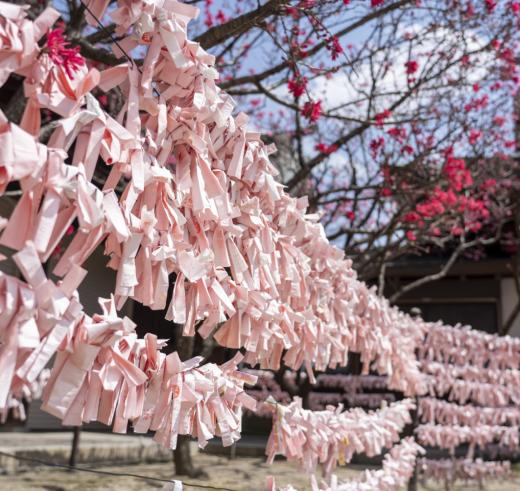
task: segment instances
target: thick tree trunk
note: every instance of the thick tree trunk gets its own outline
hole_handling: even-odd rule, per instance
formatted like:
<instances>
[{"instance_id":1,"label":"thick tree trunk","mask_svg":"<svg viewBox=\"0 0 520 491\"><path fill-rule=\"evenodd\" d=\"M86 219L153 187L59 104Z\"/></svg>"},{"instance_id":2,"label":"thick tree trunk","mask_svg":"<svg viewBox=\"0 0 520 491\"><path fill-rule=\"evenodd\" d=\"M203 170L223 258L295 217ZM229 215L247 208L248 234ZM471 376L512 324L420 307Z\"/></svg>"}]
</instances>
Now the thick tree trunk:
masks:
<instances>
[{"instance_id":1,"label":"thick tree trunk","mask_svg":"<svg viewBox=\"0 0 520 491\"><path fill-rule=\"evenodd\" d=\"M81 431L81 427L77 426L78 427L74 427L73 434L73 438L71 446L71 450L69 458L69 466L72 468L76 466L78 453L79 453L79 447Z\"/></svg>"},{"instance_id":2,"label":"thick tree trunk","mask_svg":"<svg viewBox=\"0 0 520 491\"><path fill-rule=\"evenodd\" d=\"M191 438L186 435L179 435L176 448L173 452L173 457L176 475L185 475L193 478L202 476L204 473L201 469L194 467L190 448L191 442Z\"/></svg>"},{"instance_id":3,"label":"thick tree trunk","mask_svg":"<svg viewBox=\"0 0 520 491\"><path fill-rule=\"evenodd\" d=\"M302 371L299 375L300 381L299 386L300 392L300 396L302 399L302 405L304 409L310 409L310 405L309 401L310 393L312 388L312 384L311 384L308 376L306 372L302 378Z\"/></svg>"},{"instance_id":4,"label":"thick tree trunk","mask_svg":"<svg viewBox=\"0 0 520 491\"><path fill-rule=\"evenodd\" d=\"M192 478L206 476L206 474L202 469L194 467L190 448L191 442L190 436L183 435L179 435L176 448L173 452L173 458L176 475L185 475ZM193 356L194 342L194 337L186 337L182 335L183 327L178 325L176 328L176 349L182 361L186 361Z\"/></svg>"}]
</instances>

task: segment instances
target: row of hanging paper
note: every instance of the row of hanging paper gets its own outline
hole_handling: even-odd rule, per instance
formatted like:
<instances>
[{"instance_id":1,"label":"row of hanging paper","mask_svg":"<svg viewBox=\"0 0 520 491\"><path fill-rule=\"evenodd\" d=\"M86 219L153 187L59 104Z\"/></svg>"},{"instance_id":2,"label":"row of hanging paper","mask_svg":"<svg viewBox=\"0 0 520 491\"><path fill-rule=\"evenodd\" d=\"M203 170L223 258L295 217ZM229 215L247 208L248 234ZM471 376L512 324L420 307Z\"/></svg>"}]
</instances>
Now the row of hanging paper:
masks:
<instances>
[{"instance_id":1,"label":"row of hanging paper","mask_svg":"<svg viewBox=\"0 0 520 491\"><path fill-rule=\"evenodd\" d=\"M439 326L426 334L424 343L418 350L419 361L426 380L427 394L418 398L418 425L415 430L417 441L428 449L428 456L418 461L418 471L422 479L428 479L443 483L446 490L456 481L478 481L481 486L485 480L511 478L511 464L509 460L517 458L519 450L520 398L520 372L517 359L504 350L501 338L475 331L456 327Z\"/></svg>"}]
</instances>

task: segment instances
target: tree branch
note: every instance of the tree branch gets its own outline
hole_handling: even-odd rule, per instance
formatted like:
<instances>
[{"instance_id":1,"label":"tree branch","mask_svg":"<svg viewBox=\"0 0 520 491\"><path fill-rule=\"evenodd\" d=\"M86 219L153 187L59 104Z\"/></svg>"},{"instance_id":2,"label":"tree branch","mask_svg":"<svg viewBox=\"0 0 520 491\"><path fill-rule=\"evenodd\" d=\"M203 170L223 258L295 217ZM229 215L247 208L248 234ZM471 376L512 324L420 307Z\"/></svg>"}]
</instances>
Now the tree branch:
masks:
<instances>
[{"instance_id":1,"label":"tree branch","mask_svg":"<svg viewBox=\"0 0 520 491\"><path fill-rule=\"evenodd\" d=\"M119 58L109 51L103 48L95 47L84 38L77 37L72 39L71 38L71 43L80 47L80 51L82 55L86 58L103 63L110 66L114 66L120 64L124 58L124 57Z\"/></svg>"},{"instance_id":2,"label":"tree branch","mask_svg":"<svg viewBox=\"0 0 520 491\"><path fill-rule=\"evenodd\" d=\"M516 254L515 267L513 272L513 276L517 298L517 302L514 308L511 312L504 324L500 327L499 331L499 335L503 336L508 334L512 327L515 321L520 313L520 250L518 250ZM520 223L520 207L516 207L515 218L515 230L518 231ZM517 142L518 145L518 139Z\"/></svg>"},{"instance_id":3,"label":"tree branch","mask_svg":"<svg viewBox=\"0 0 520 491\"><path fill-rule=\"evenodd\" d=\"M242 15L231 20L225 23L211 28L196 38L195 41L201 44L204 49L208 49L221 43L233 36L241 35L256 26L266 18L279 12L281 7L288 3L288 0L270 0L255 10Z\"/></svg>"},{"instance_id":4,"label":"tree branch","mask_svg":"<svg viewBox=\"0 0 520 491\"><path fill-rule=\"evenodd\" d=\"M399 290L390 297L390 302L393 303L404 294L410 291L427 283L441 279L447 275L454 264L460 255L460 253L467 247L463 242L454 250L450 258L440 270L436 273L422 277L406 285Z\"/></svg>"},{"instance_id":5,"label":"tree branch","mask_svg":"<svg viewBox=\"0 0 520 491\"><path fill-rule=\"evenodd\" d=\"M334 34L338 39L346 35L374 19L382 16L407 4L412 3L412 0L401 0L382 8L373 10L372 12L350 25ZM259 74L237 77L232 80L221 83L220 87L225 90L231 87L251 83L260 82L269 77L287 68L287 61L283 62ZM312 56L327 46L327 42L320 42L307 51L307 57ZM204 34L198 37L206 36Z\"/></svg>"}]
</instances>

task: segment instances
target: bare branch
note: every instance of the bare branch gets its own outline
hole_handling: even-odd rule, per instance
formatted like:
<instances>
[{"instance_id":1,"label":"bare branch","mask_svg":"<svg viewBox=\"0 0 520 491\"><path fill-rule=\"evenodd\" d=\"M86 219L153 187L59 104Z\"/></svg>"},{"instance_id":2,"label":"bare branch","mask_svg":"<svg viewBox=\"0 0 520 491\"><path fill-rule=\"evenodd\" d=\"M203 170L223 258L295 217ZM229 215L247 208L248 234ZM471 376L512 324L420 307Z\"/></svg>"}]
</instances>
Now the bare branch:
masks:
<instances>
[{"instance_id":1,"label":"bare branch","mask_svg":"<svg viewBox=\"0 0 520 491\"><path fill-rule=\"evenodd\" d=\"M462 243L453 251L449 259L440 270L436 273L425 276L418 279L409 283L400 289L391 296L389 300L393 303L404 294L425 284L428 283L439 280L446 276L449 272L451 268L459 257L461 253L466 247Z\"/></svg>"},{"instance_id":2,"label":"bare branch","mask_svg":"<svg viewBox=\"0 0 520 491\"><path fill-rule=\"evenodd\" d=\"M288 0L270 0L255 10L242 15L231 20L225 23L211 28L196 38L195 41L201 44L204 49L208 49L221 43L234 36L238 36L259 25L264 20L272 15L279 13L282 7L288 3Z\"/></svg>"},{"instance_id":3,"label":"bare branch","mask_svg":"<svg viewBox=\"0 0 520 491\"><path fill-rule=\"evenodd\" d=\"M374 10L357 21L338 32L333 35L339 39L344 36L375 19L412 2L411 0L401 0L382 8ZM285 61L261 73L249 76L237 77L232 80L221 83L220 86L224 89L245 84L260 82L282 71L288 67ZM308 50L307 55L308 57L316 54L327 46L327 42L321 42L316 44L313 48Z\"/></svg>"}]
</instances>

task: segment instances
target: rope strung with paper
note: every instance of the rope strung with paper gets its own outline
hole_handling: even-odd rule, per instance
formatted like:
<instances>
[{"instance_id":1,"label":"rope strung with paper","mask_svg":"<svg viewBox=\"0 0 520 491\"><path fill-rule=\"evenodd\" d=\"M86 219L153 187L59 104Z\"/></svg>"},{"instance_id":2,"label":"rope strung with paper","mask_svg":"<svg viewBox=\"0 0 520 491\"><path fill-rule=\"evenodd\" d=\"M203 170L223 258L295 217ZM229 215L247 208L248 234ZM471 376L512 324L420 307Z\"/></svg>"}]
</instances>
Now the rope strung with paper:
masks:
<instances>
[{"instance_id":1,"label":"rope strung with paper","mask_svg":"<svg viewBox=\"0 0 520 491\"><path fill-rule=\"evenodd\" d=\"M414 351L430 326L401 312L357 279L349 259L329 243L316 215L308 214L306 198L291 198L276 180L276 170L268 158L275 149L263 143L258 133L247 130L247 115L233 116L234 101L218 88L213 56L187 37L187 25L198 14L195 7L172 0L118 0L110 14L120 41L111 48L123 63L100 72L72 53L66 64L45 45L44 37L60 15L49 6L33 21L28 18L26 7L0 2L0 85L13 73L23 77L27 104L19 126L0 115L0 193L15 185L22 191L12 215L0 221L3 229L0 244L18 252L13 256L27 283L3 275L1 279L0 362L0 411L37 379L54 353L58 353L49 383L44 390L45 408L69 423L101 419L122 431L129 420L145 431L152 428L160 442L174 446L177 433L193 433L202 441L219 430L227 444L238 439L240 407L250 404L242 389L243 382L253 380L235 370L238 359L220 367L160 355L161 342L152 336L137 340L131 320L118 318L116 311L130 298L154 309L167 309L167 319L185 325L184 335L213 336L220 345L245 351L243 362L277 370L282 362L294 370L305 367L313 383L313 371L347 365L349 352L359 352L365 375L371 370L388 376L388 387L414 396L426 390ZM116 275L113 299L102 302L104 312L91 318L84 314L76 289L87 273L80 267L101 244ZM476 347L478 359L488 357L493 368L518 368L519 342L482 340L465 330L466 341L458 338L459 355ZM105 113L92 94L93 89L109 91L117 86L124 96L124 106L115 118ZM78 227L52 272L62 280L55 284L44 275L42 266L63 241L73 223ZM53 130L46 145L39 142L42 109L53 112ZM94 24L106 14L107 1L88 1L87 22ZM144 54L142 68L121 55L138 47ZM449 351L445 341L428 345L432 357L444 356ZM101 165L109 174L101 189L91 181ZM172 302L167 306L167 292L175 276ZM492 356L485 355L493 342Z\"/></svg>"},{"instance_id":2,"label":"rope strung with paper","mask_svg":"<svg viewBox=\"0 0 520 491\"><path fill-rule=\"evenodd\" d=\"M425 375L427 394L434 397L423 397L419 399L418 412L421 423L416 429L416 437L421 444L449 450L452 458L441 460L423 460L422 471L425 477L450 483L457 479L482 481L486 478L498 478L506 476L510 469L510 462L484 462L480 459L473 460L478 449L484 456L492 444L513 453L520 447L520 413L517 406L520 399L519 385L520 377L520 345L518 340L508 337L503 338L459 326L453 327L433 323L430 330L425 332L425 342L417 349L421 368ZM465 459L455 459L457 447L466 444L468 448ZM443 397L449 400L440 400L435 397Z\"/></svg>"},{"instance_id":3,"label":"rope strung with paper","mask_svg":"<svg viewBox=\"0 0 520 491\"><path fill-rule=\"evenodd\" d=\"M12 183L19 183L22 193L0 239L1 244L20 251L30 240L44 263L60 243L72 223L80 224L52 272L62 278L82 263L103 243L111 267L118 271L114 292L117 309L129 298L155 309L168 308L168 319L185 325L185 334L213 335L222 346L245 349L245 362L277 369L282 361L296 370L305 365L311 378L313 366L319 370L346 364L349 351L360 352L366 372L371 368L389 376L389 386L413 394L421 383L413 350L418 337L414 322L358 280L348 259L328 242L316 215L306 214L306 200L291 198L275 180L276 170L268 159L273 148L264 145L258 133L247 131L247 118L243 113L233 117L234 102L217 87L214 59L186 36L187 23L198 14L194 7L172 0L164 2L120 0L110 15L117 25L116 36L124 38L113 49L118 56L139 46L145 54L141 68L129 60L102 72L78 62L71 68L56 62L47 49L37 44L59 16L51 7L33 22L26 17L26 8L0 3L1 28L6 40L0 65L2 82L12 73L23 76L28 102L20 127L2 118L2 190ZM93 88L109 91L117 86L123 92L125 104L116 119L107 114L91 94ZM46 146L38 142L41 109L53 111L56 126ZM108 166L108 177L101 190L91 182L98 166ZM106 2L89 2L89 11L99 19L105 14ZM176 278L172 301L166 306L168 288L174 273ZM31 32L20 41L17 32ZM87 12L87 20L95 25L95 19ZM123 181L123 192L114 192Z\"/></svg>"},{"instance_id":4,"label":"rope strung with paper","mask_svg":"<svg viewBox=\"0 0 520 491\"><path fill-rule=\"evenodd\" d=\"M323 411L310 411L302 408L301 399L296 398L287 407L270 400L274 412L272 429L266 449L269 462L273 462L275 455L282 455L289 460L297 460L308 473L313 473L320 463L325 475L329 475L338 464L349 462L355 453L364 453L369 456L380 455L384 448L388 448L400 439L400 433L406 424L411 423L410 410L415 408L414 402L409 399L393 403L376 411L365 411L359 408L342 411L342 406L330 407Z\"/></svg>"},{"instance_id":5,"label":"rope strung with paper","mask_svg":"<svg viewBox=\"0 0 520 491\"><path fill-rule=\"evenodd\" d=\"M436 423L450 425L472 426L480 424L496 426L499 425L507 425L520 426L520 410L517 406L499 407L482 407L471 405L460 405L456 403L444 401L429 397L424 397L419 399L419 414L420 418L423 423Z\"/></svg>"},{"instance_id":6,"label":"rope strung with paper","mask_svg":"<svg viewBox=\"0 0 520 491\"><path fill-rule=\"evenodd\" d=\"M318 483L314 475L311 480L312 490L315 491L397 491L407 484L414 471L416 461L418 454L421 454L425 451L411 438L405 438L399 444L394 446L384 458L382 468L377 470L366 470L359 478L347 481L339 481L337 476L332 476L330 484L326 482ZM276 491L276 484L274 478L268 478L268 483L267 487L268 491ZM279 489L279 491L297 491L290 485Z\"/></svg>"},{"instance_id":7,"label":"rope strung with paper","mask_svg":"<svg viewBox=\"0 0 520 491\"><path fill-rule=\"evenodd\" d=\"M323 410L329 405L337 405L342 403L348 407L356 407L360 406L366 409L375 409L380 408L383 401L390 402L395 402L396 396L386 390L387 382L386 377L381 376L363 375L359 376L336 374L319 374L316 378L317 382L312 388L308 395L309 410ZM286 405L291 402L291 396L289 392L281 388L279 382L294 393L298 391L298 381L294 372L288 370L284 372L281 381L275 377L273 372L262 370L246 370L259 378L253 388L247 388L246 392L258 402L255 415L262 417L272 417L272 411L269 405L263 402L270 396L280 403ZM363 393L362 390L384 390L384 393ZM324 389L336 391L323 392ZM304 372L299 375L305 377Z\"/></svg>"},{"instance_id":8,"label":"rope strung with paper","mask_svg":"<svg viewBox=\"0 0 520 491\"><path fill-rule=\"evenodd\" d=\"M418 345L418 356L420 360L463 366L470 365L479 368L486 368L491 371L509 369L520 370L520 339L509 336L499 336L472 329L468 326L457 325L453 326L444 325L440 323L429 323L424 331L425 337L424 342ZM487 375L482 370L482 376Z\"/></svg>"},{"instance_id":9,"label":"rope strung with paper","mask_svg":"<svg viewBox=\"0 0 520 491\"><path fill-rule=\"evenodd\" d=\"M78 267L72 268L62 282L56 285L45 277L34 245L30 243L13 257L30 284L0 273L2 315L0 321L9 335L2 349L1 367L5 376L0 383L1 406L6 407L12 397L20 397L31 389L47 363L56 354L52 370L42 392L43 409L57 417L66 425L80 425L85 422L97 421L113 426L114 432L127 432L128 423L132 422L136 433L155 432L155 439L164 446L175 448L178 434L189 434L198 439L201 448L214 436L221 436L224 445L230 445L240 438L242 406L254 410L256 402L244 392L244 383L255 384L256 376L236 371L242 355L238 354L231 360L220 366L213 364L201 365L201 356L181 363L177 353L166 355L159 351L165 343L150 333L140 340L135 333L135 325L130 319L118 317L113 299L100 302L103 312L90 317L84 313L74 291L86 272Z\"/></svg>"},{"instance_id":10,"label":"rope strung with paper","mask_svg":"<svg viewBox=\"0 0 520 491\"><path fill-rule=\"evenodd\" d=\"M482 485L486 480L493 479L508 479L511 475L511 463L507 461L484 461L481 459L470 460L472 459L444 459L440 460L422 459L419 462L419 469L422 476L439 482L443 482L447 485L453 484L456 480L469 481L475 480Z\"/></svg>"}]
</instances>

